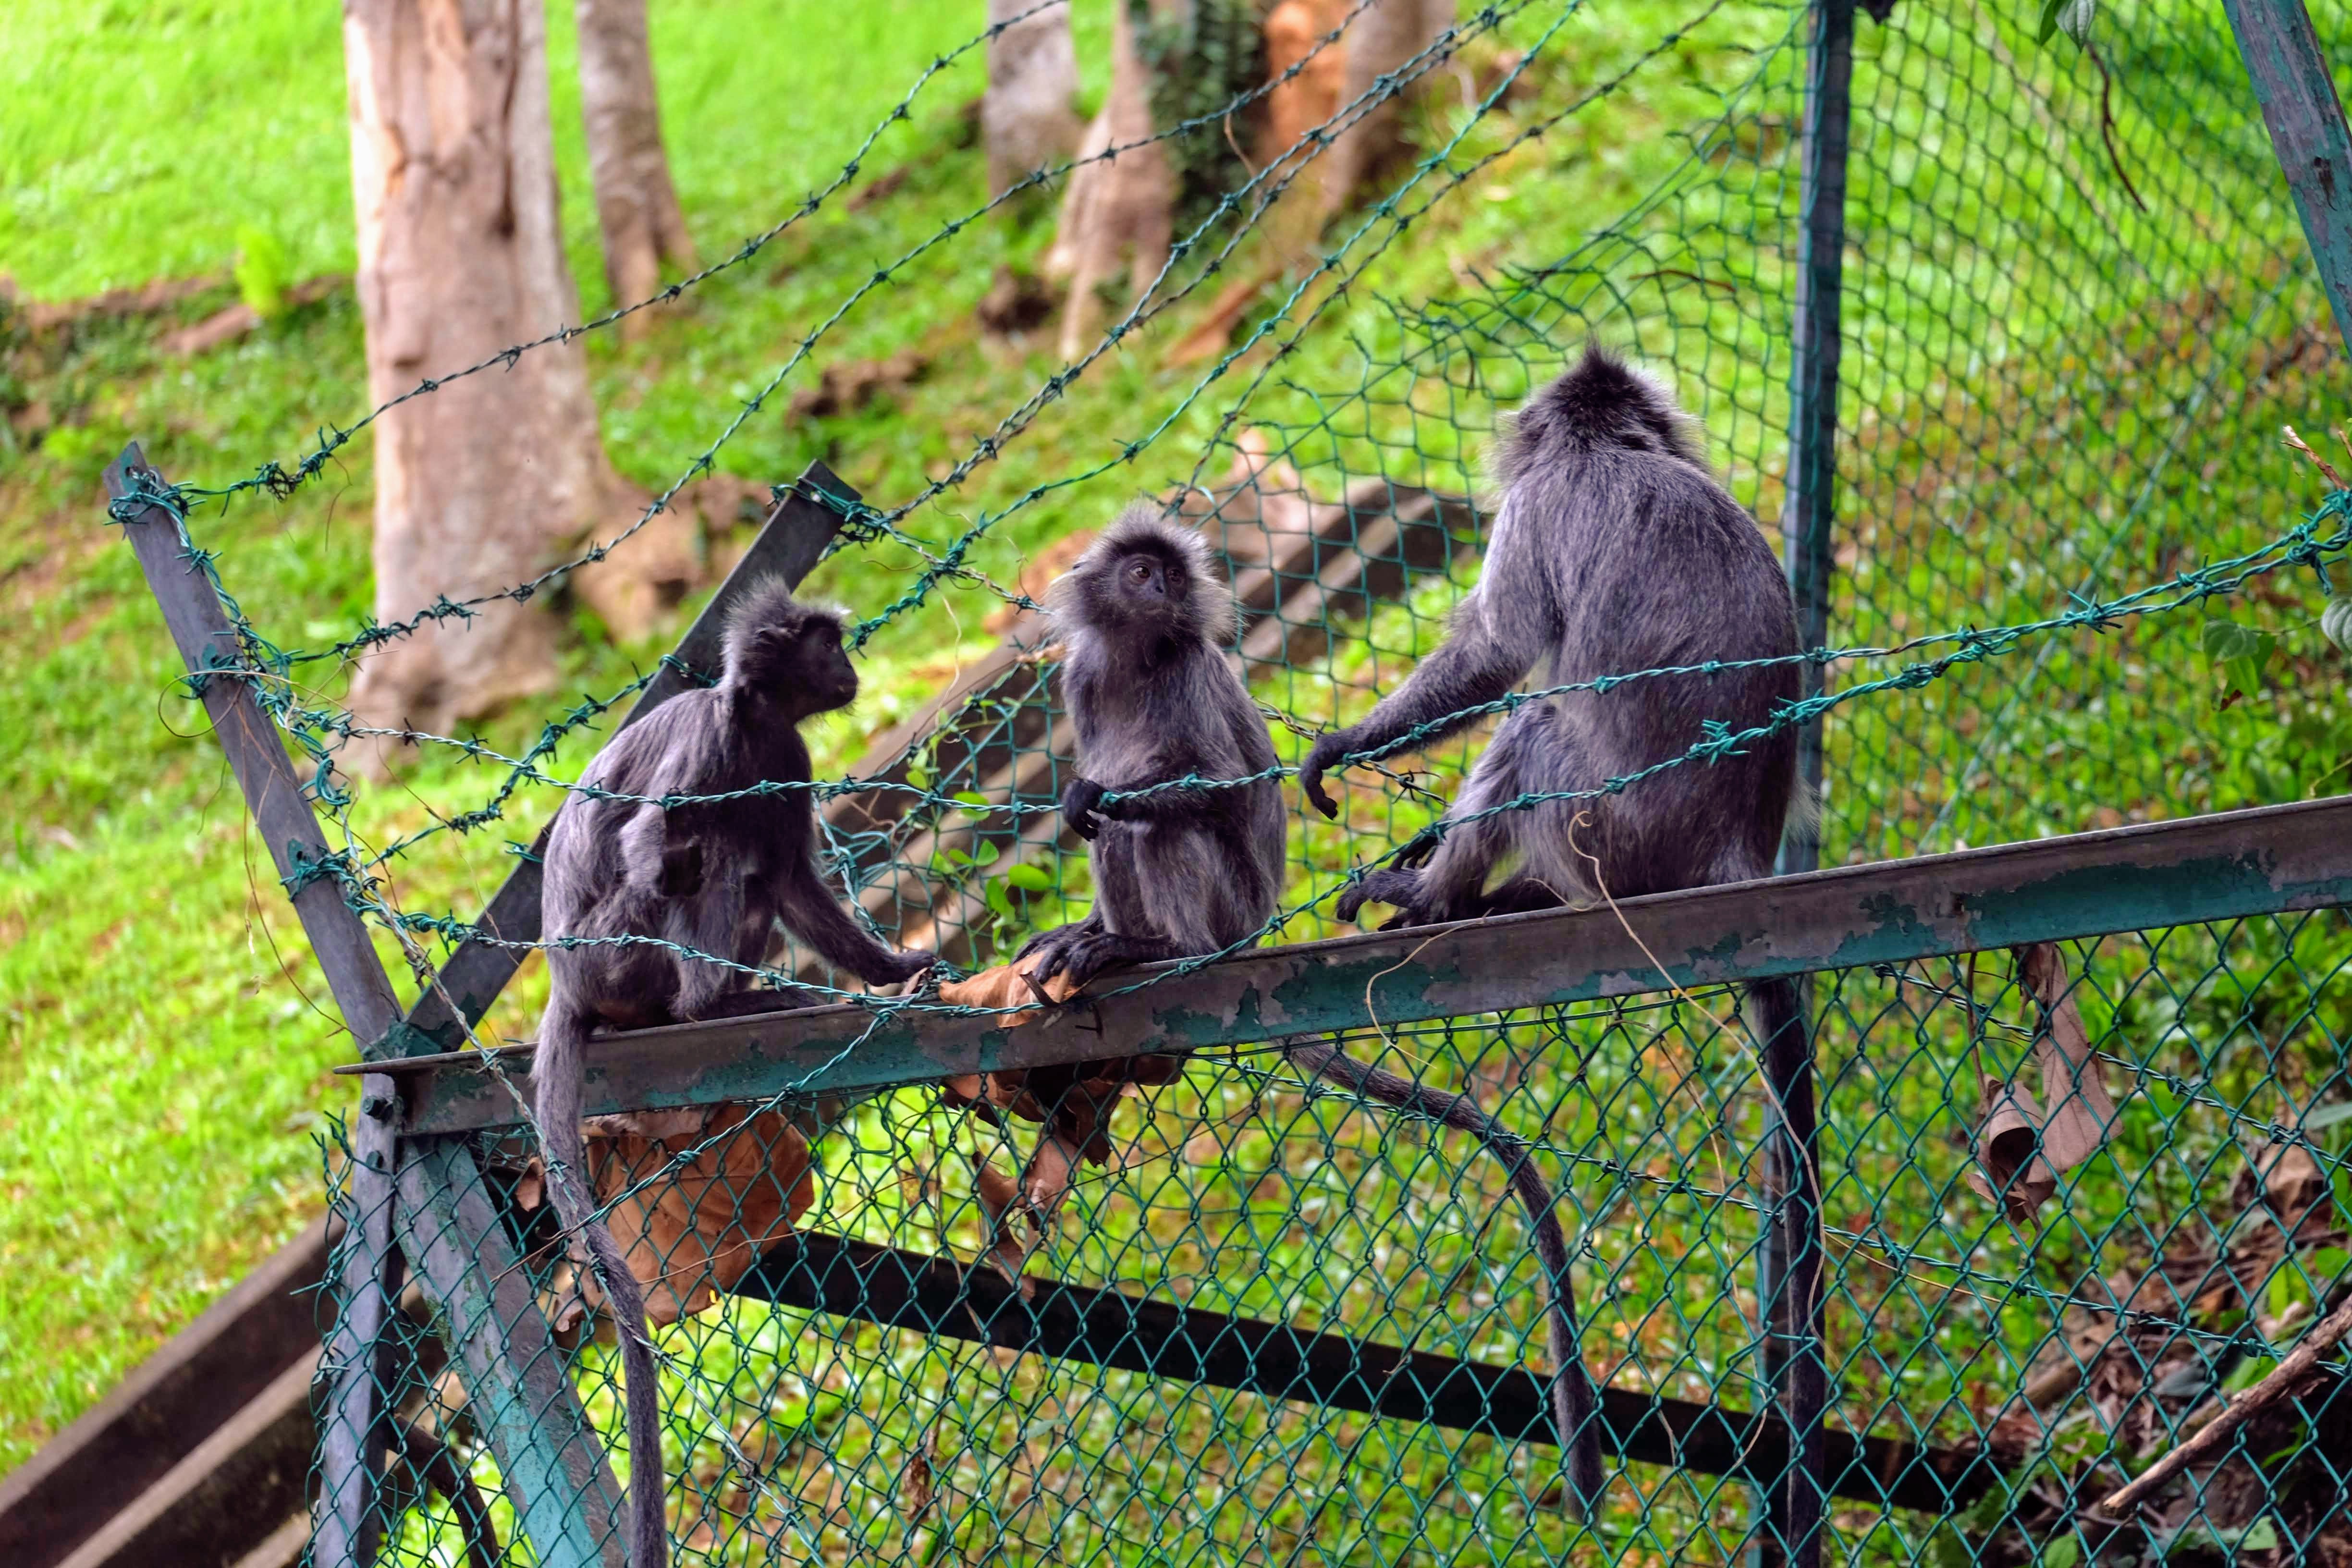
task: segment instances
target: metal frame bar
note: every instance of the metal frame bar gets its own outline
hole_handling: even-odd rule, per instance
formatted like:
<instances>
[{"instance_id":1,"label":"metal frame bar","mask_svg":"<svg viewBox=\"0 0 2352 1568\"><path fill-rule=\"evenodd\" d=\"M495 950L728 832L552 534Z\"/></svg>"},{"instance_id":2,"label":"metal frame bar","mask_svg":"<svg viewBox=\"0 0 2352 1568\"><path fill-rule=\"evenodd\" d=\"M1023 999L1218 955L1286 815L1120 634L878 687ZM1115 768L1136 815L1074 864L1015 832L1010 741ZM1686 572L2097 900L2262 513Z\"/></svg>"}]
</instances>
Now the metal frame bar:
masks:
<instances>
[{"instance_id":1,"label":"metal frame bar","mask_svg":"<svg viewBox=\"0 0 2352 1568\"><path fill-rule=\"evenodd\" d=\"M1803 110L1797 266L1791 322L1792 370L1782 532L1784 563L1796 608L1800 647L1820 647L1828 640L1830 588L1833 573L1838 404L1854 0L1816 0ZM1799 730L1799 770L1805 786L1817 791L1823 779L1823 724L1818 718ZM1820 863L1818 829L1792 833L1784 846L1778 868L1784 874L1811 870ZM1801 665L1801 695L1815 696L1825 688L1824 666Z\"/></svg>"},{"instance_id":2,"label":"metal frame bar","mask_svg":"<svg viewBox=\"0 0 2352 1568\"><path fill-rule=\"evenodd\" d=\"M602 1036L588 1044L585 1115L883 1089L976 1071L1253 1045L1296 1034L1353 1029L1854 967L2132 931L2352 904L2352 795L2326 799L1622 900L1615 910L1554 910L1245 952L1181 975L1160 964L1116 977L1117 991L1008 1031L998 1017L911 1007L887 1013L845 1005ZM513 1124L513 1103L470 1051L388 1064L408 1084L405 1133L454 1132ZM529 1047L499 1053L509 1077L527 1069Z\"/></svg>"},{"instance_id":3,"label":"metal frame bar","mask_svg":"<svg viewBox=\"0 0 2352 1568\"><path fill-rule=\"evenodd\" d=\"M482 1179L478 1163L462 1139L404 1140L399 1173L398 1237L439 1309L441 1331L467 1392L467 1410L495 1454L520 1526L540 1563L557 1568L626 1568L625 1531L618 1524L623 1492L571 1380L569 1365Z\"/></svg>"},{"instance_id":4,"label":"metal frame bar","mask_svg":"<svg viewBox=\"0 0 2352 1568\"><path fill-rule=\"evenodd\" d=\"M328 1563L367 1563L375 1550L375 1496L388 1443L374 1373L401 1268L392 1247L394 1083L389 1078L369 1074L361 1083L361 1113L352 1127L351 1227L339 1250L342 1307L323 1353L322 1488L314 1516L316 1560ZM329 853L314 813L277 730L242 679L216 675L202 681L201 699L281 879L295 877L299 859L315 863ZM399 1016L397 999L365 927L331 879L311 879L291 900L346 1025L367 1055L380 1055ZM150 505L123 528L188 670L198 678L235 663L235 635L210 579L184 546L177 520L164 508ZM163 483L134 441L103 476L109 499L123 500L138 476Z\"/></svg>"},{"instance_id":5,"label":"metal frame bar","mask_svg":"<svg viewBox=\"0 0 2352 1568\"><path fill-rule=\"evenodd\" d=\"M1499 1367L1030 1276L1028 1300L996 1268L813 1232L780 1242L733 1289L735 1295L844 1318L1184 1382L1492 1436L1505 1441L1559 1442L1546 1381L1520 1367ZM1610 1387L1601 1396L1604 1447L1623 1459L1769 1482L1789 1462L1788 1427L1778 1417ZM1960 1450L1832 1432L1823 1447L1830 1495L1871 1504L1941 1512L1970 1502L1989 1489L2000 1472L1990 1457Z\"/></svg>"},{"instance_id":6,"label":"metal frame bar","mask_svg":"<svg viewBox=\"0 0 2352 1568\"><path fill-rule=\"evenodd\" d=\"M1817 0L1808 53L1801 137L1799 246L1791 328L1792 365L1783 545L1802 647L1826 646L1833 563L1841 329L1855 0ZM1808 1568L1819 1564L1826 1371L1822 1356L1819 1187L1809 984L1799 982L1797 1024L1765 1044L1760 1057L1769 1091L1767 1173L1773 1194L1755 1265L1763 1375L1778 1392L1784 1421L1801 1437L1782 1473L1759 1488L1759 1523L1750 1551L1759 1566L1789 1562ZM1786 874L1811 872L1821 862L1818 814L1807 810L1783 845L1778 869ZM1817 801L1824 775L1824 725L1818 717L1798 731L1800 784ZM1827 684L1825 666L1801 666L1802 695L1818 695Z\"/></svg>"},{"instance_id":7,"label":"metal frame bar","mask_svg":"<svg viewBox=\"0 0 2352 1568\"><path fill-rule=\"evenodd\" d=\"M2224 0L2224 5L2258 99L2276 155L2296 203L2315 263L2330 300L2339 334L2352 353L2352 132L2303 0Z\"/></svg>"}]
</instances>

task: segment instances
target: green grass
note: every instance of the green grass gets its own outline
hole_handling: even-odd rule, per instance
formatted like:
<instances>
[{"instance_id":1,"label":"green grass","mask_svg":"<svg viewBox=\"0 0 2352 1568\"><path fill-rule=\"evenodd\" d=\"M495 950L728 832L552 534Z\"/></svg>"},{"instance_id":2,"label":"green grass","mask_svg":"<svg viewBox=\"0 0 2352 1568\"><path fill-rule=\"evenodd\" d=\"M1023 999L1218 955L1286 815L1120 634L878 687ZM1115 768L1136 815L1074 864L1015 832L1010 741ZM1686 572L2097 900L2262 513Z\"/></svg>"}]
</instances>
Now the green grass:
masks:
<instances>
[{"instance_id":1,"label":"green grass","mask_svg":"<svg viewBox=\"0 0 2352 1568\"><path fill-rule=\"evenodd\" d=\"M0 855L0 1467L14 1462L316 1208L316 1118L346 1101L324 1069L352 1049L299 993L321 989L211 745L171 689L173 660L127 552L99 522L94 473L132 434L173 477L221 483L363 406L357 310L341 296L190 364L159 358L150 323L105 323L10 353L6 399L54 422L0 452L0 783L16 809ZM2244 105L2197 100L2227 62L2217 20L2157 6L2167 22L2118 44L2120 141L2158 211L2115 234L2079 59L2031 53L2025 86L1983 67L1945 19L1863 36L1860 78L1885 130L1864 144L1850 387L1858 388L1841 632L1895 636L2047 614L2076 584L2113 592L2270 537L2313 491L2269 432L2345 402L2341 362L2304 349L2315 303ZM1327 493L1361 474L1461 487L1505 406L1594 318L1673 362L1743 500L1777 518L1785 388L1789 61L1786 11L1746 7L1701 27L1544 140L1507 152L1508 134L1625 68L1686 8L1647 1L1572 18L1507 116L1471 131L1456 161L1503 154L1375 261L1245 407ZM350 265L336 38L307 12L110 12L96 43L76 12L46 3L18 25L17 82L77 81L71 113L7 127L0 262L35 299L225 267L239 224L265 212L302 274ZM2118 816L2296 797L2352 748L2306 574L2234 611L2288 637L2282 690L2215 716L2193 624L2056 639L2033 682L2010 662L1853 710L1833 727L1833 823L1853 854L2074 829ZM1499 1359L1533 1321L1510 1236L1465 1237L1486 1200L1410 1135L1220 1082L1161 1100L1138 1163L1088 1194L1061 1263L1086 1279L1173 1268L1203 1300L1372 1322L1438 1313L1432 1347ZM981 173L952 111L977 86L970 64L936 85L868 165L911 169L898 195L856 213L835 206L666 312L646 342L589 345L606 447L632 479L665 485L857 282L977 205ZM791 209L963 25L957 11L712 5L656 8L668 139L688 216L708 258ZM1856 1237L2058 1282L2143 1197L2180 1213L2201 1195L2173 1143L2222 1150L2230 1123L2134 1125L2132 1158L2085 1188L2081 1234L2042 1252L1983 1235L1955 1188L1949 1016L1917 1020L1857 974L1826 1047L1855 1086L1833 1158L1867 1188L1832 1215ZM1042 201L980 223L915 261L834 331L807 369L917 345L934 360L927 381L863 413L797 425L770 406L719 458L729 473L782 479L820 456L882 505L916 494L1058 366L980 342L971 310L1000 261L1033 265L1052 224ZM994 461L908 521L931 542L998 519L970 560L1003 584L1044 543L1226 458L1216 426L1265 356L1192 400L1202 372L1165 363L1198 301L1092 369ZM1429 1026L1403 1043L1450 1082L1505 1078L1506 1113L1562 1152L1597 1215L1601 1167L1721 1183L1715 1129L1643 1064L1645 1026L1548 1019ZM2214 945L2109 951L2097 1015L2239 1093L2317 1092L2304 1058L2346 1032L2339 1008L2292 1009L2341 974L2341 942L2311 922ZM1750 1227L1684 1194L1636 1192L1599 1245L1617 1276L1601 1339L1643 1343L1659 1386L1693 1394L1730 1380L1743 1331L1720 1289ZM289 644L331 640L366 611L369 473L363 440L289 503L241 502L194 525L255 621ZM1857 1267L1839 1310L1870 1310L1910 1360L1880 1366L1850 1314L1851 1387L1957 1436L1972 1393L2032 1348L2047 1320L1963 1322ZM875 639L860 708L820 737L831 767L989 644L989 593L959 585ZM1355 714L1428 647L1460 583L1433 582L1260 692L1309 725ZM919 1125L880 1108L825 1189L831 1216L905 1246L973 1233L902 1201L900 1169L944 1159ZM1404 1468L1473 1499L1443 1530L1567 1549L1530 1500L1524 1450L1443 1451L1421 1435ZM474 839L437 836L394 868L403 907L470 913L551 805L541 791ZM739 1304L671 1340L708 1364L704 1394L777 1412L814 1402L756 1342L778 1320ZM373 845L488 794L494 773L436 755L396 788L363 791L352 824ZM1421 810L1358 782L1343 825L1302 820L1299 889L1416 826ZM559 17L555 116L572 264L590 310L603 295ZM814 586L865 610L895 595L919 561L883 544L835 557ZM669 640L619 647L577 610L566 689L611 691ZM1193 1400L1153 1429L1185 1453L1256 1428ZM1714 1111L1744 1145L1758 1110L1737 1058L1711 1063ZM1488 280L1581 247L1576 268L1501 294L1535 324L1476 313ZM2247 1018L2285 1009L2295 1064L2247 1076ZM1438 349L1386 301L1465 300L1475 321ZM1444 1266L1488 1269L1486 1311L1449 1302L1415 1240ZM526 1030L542 983L531 968L491 1021ZM1298 1501L1262 1453L1234 1495ZM1331 1430L1312 1421L1280 1436L1317 1472ZM1223 1147L1160 1184L1213 1112ZM835 1371L893 1355L839 1326ZM1092 1375L1025 1371L1030 1408ZM1362 1179L1386 1183L1368 1217L1328 1213ZM483 727L510 751L546 716L534 709ZM1674 1023L1661 1060L1696 1059L1709 1041ZM842 1462L898 1463L876 1425ZM1390 1493L1379 1530L1410 1529L1423 1503ZM1100 58L1101 6L1081 8L1080 57ZM948 1394L905 1365L907 1409ZM999 1458L1030 1444L1026 1427L974 1440ZM1003 1415L962 1381L974 1432ZM1125 1495L1145 1509L1171 1483L1148 1473ZM1460 119L1425 110L1424 147ZM1170 420L1140 462L1116 458Z\"/></svg>"},{"instance_id":2,"label":"green grass","mask_svg":"<svg viewBox=\"0 0 2352 1568\"><path fill-rule=\"evenodd\" d=\"M133 435L173 477L221 483L365 406L358 312L345 294L187 364L157 354L154 322L100 322L12 356L12 406L43 405L52 427L0 434L0 726L12 819L0 850L0 1006L5 1006L0 1259L16 1281L0 1308L0 1466L20 1458L316 1208L316 1117L343 1099L326 1069L352 1047L295 989L325 1002L298 930L247 838L236 793L171 685L172 657L129 554L102 525L94 474ZM241 222L268 222L303 276L351 264L338 37L305 8L287 6L112 8L96 29L73 7L39 6L11 20L16 80L71 79L71 114L8 117L10 189L0 264L36 300L226 268ZM968 37L953 11L713 5L655 8L668 142L689 218L708 258L772 222L831 174L938 49ZM955 110L979 85L972 61L937 81L867 166L914 165L899 193L856 214L835 208L701 289L638 346L599 336L589 347L608 450L632 479L664 485L856 280L980 203L981 175ZM803 428L771 411L720 455L726 471L781 479L822 456L877 500L912 494L1054 370L1049 358L983 348L970 313L1001 259L1033 265L1052 227L1043 198L981 225L919 261L835 332L814 364L922 345L935 370L897 403ZM327 641L367 609L368 458L362 440L290 503L241 502L196 524L254 619L290 643ZM1623 201L1682 154L1637 132L1694 101L1696 64L1620 95L1621 120L1581 139L1608 154L1502 201L1454 203L1421 228L1433 243L1383 259L1370 279L1408 298L1447 286L1454 264L1541 259L1580 204ZM998 461L909 524L936 540L1035 486L1100 466L1174 409L1200 375L1133 351L1108 357ZM829 729L824 749L835 765L986 643L987 595L958 592L877 640L857 715ZM1163 436L1149 473L1117 468L1015 512L972 561L1005 583L1037 545L1183 475L1212 428L1213 398ZM526 798L506 832L436 842L398 868L397 892L410 908L476 909L549 804ZM590 310L604 299L567 56L568 19L557 17L555 121L573 268ZM463 764L436 758L401 789L366 793L354 821L371 841L427 825L423 805L488 793ZM916 558L882 546L828 564L815 586L862 607L892 596ZM611 690L675 633L620 649L585 616L566 671L573 689ZM1336 385L1357 377L1346 333L1383 330L1376 304L1345 300L1311 341L1300 374ZM1545 82L1555 101L1646 44L1580 23L1575 63ZM527 1029L537 992L528 977L495 1024ZM527 741L539 715L516 712L487 730L504 745ZM1080 55L1098 59L1107 12L1080 12ZM1501 166L1531 174L1556 166L1541 143ZM180 308L190 321L233 300L226 285ZM1731 69L1723 37L1682 56ZM42 216L70 205L90 220L63 226Z\"/></svg>"}]
</instances>

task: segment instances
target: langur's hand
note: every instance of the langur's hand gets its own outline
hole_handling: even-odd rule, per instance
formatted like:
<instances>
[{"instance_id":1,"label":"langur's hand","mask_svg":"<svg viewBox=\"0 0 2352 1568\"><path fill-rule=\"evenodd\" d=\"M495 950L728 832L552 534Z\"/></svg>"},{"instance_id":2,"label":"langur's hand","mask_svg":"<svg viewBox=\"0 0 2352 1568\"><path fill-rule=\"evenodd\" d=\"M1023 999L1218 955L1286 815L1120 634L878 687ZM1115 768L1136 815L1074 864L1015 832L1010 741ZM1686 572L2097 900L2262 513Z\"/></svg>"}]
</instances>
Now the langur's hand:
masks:
<instances>
[{"instance_id":1,"label":"langur's hand","mask_svg":"<svg viewBox=\"0 0 2352 1568\"><path fill-rule=\"evenodd\" d=\"M698 839L667 841L663 847L657 890L663 898L681 899L693 897L703 889L705 870L702 843Z\"/></svg>"},{"instance_id":2,"label":"langur's hand","mask_svg":"<svg viewBox=\"0 0 2352 1568\"><path fill-rule=\"evenodd\" d=\"M887 984L909 980L929 970L937 963L937 955L929 952L908 950L891 953L885 963L877 966L880 973L861 976L870 984Z\"/></svg>"},{"instance_id":3,"label":"langur's hand","mask_svg":"<svg viewBox=\"0 0 2352 1568\"><path fill-rule=\"evenodd\" d=\"M1062 799L1061 811L1066 824L1083 839L1092 842L1097 837L1102 822L1113 819L1114 812L1102 807L1101 801L1107 791L1097 783L1081 776L1071 779Z\"/></svg>"},{"instance_id":4,"label":"langur's hand","mask_svg":"<svg viewBox=\"0 0 2352 1568\"><path fill-rule=\"evenodd\" d=\"M1326 817L1335 819L1338 814L1338 804L1322 787L1322 776L1326 771L1339 764L1353 747L1350 732L1343 730L1325 733L1318 739L1298 773L1298 783L1303 794Z\"/></svg>"}]
</instances>

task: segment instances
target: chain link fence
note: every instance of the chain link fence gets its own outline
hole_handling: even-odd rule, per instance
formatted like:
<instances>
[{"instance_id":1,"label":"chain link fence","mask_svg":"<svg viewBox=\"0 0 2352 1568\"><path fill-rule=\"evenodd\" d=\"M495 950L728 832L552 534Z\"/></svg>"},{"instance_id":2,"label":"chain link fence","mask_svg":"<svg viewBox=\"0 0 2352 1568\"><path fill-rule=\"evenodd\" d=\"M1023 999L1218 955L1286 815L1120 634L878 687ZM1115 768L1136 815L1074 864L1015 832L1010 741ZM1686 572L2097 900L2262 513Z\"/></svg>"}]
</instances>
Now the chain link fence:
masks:
<instances>
[{"instance_id":1,"label":"chain link fence","mask_svg":"<svg viewBox=\"0 0 2352 1568\"><path fill-rule=\"evenodd\" d=\"M2342 663L2315 626L2352 510L2276 433L2352 408L2352 382L2224 16L2170 4L2101 18L2087 49L2007 13L1897 5L1889 18L1717 0L1603 55L1580 6L1505 5L1461 20L1378 94L1418 93L1425 157L1330 232L1320 258L1124 461L1219 544L1244 611L1235 650L1287 764L1403 678L1477 574L1496 421L1596 332L1668 369L1734 491L1772 530L1793 515L1790 393L1805 347L1803 192L1825 167L1806 126L1809 47L1831 15L1853 26L1834 423L1823 695L1783 718L1824 735L1822 862L1866 868L1804 900L1756 888L1582 912L1541 938L1469 935L1443 979L1417 933L1328 955L1242 1008L1203 959L1038 1028L1102 1034L1015 1061L998 1009L871 996L787 945L762 980L835 1011L627 1049L589 1097L657 1116L595 1131L590 1173L657 1322L675 1552L707 1563L2352 1562L2352 1396L2334 1350L2243 1420L2221 1421L2352 1293L2351 833L2325 805L2352 750ZM295 872L398 932L416 962L463 946L384 1057L443 1052L430 1079L378 1072L331 1173L347 1220L325 1393L319 1563L618 1563L621 1405L611 1329L545 1203L517 1063L470 1031L538 930L525 925L404 910L348 840ZM1075 754L1034 600L962 563L970 541L1054 488L1016 495L946 538L926 496L885 510L814 474L770 523L844 552L912 542L930 564L872 626L951 595L996 616L1004 643L817 795L830 864L877 931L977 971L1090 903L1086 858L1055 809ZM1396 1073L1477 1100L1561 1188L1584 1352L1615 1460L1603 1509L1571 1521L1548 1408L1542 1279L1503 1168L1469 1138L1313 1083L1281 1051L1301 1017ZM1382 295L1365 269L1494 181L1555 178L1603 114L1646 115L1679 159L1544 253L1459 261L1452 289ZM1339 936L1332 895L1433 822L1487 731L1355 771L1340 819L1293 816L1291 885L1265 944ZM1819 1334L1773 1313L1775 1192L1764 1151L1797 1120L1738 1015L1741 979L1810 974ZM316 762L310 797L336 819L333 758L352 737L226 599L246 689ZM1241 253L1314 137L1211 215L1106 347ZM2200 839L2128 837L2031 858L2039 837L2271 805ZM1822 1428L1787 1419L1786 1363L1818 1354L1831 1392ZM1035 1205L1042 1129L1077 1117L1087 1154ZM2222 1440L2125 1507L2101 1500L2209 1426ZM542 764L582 709L510 767L507 790L565 785ZM1688 40L1736 53L1743 72L1689 92ZM2209 627L2272 637L2247 678ZM185 517L194 494L148 488L131 499ZM1905 858L2018 844L1913 871Z\"/></svg>"}]
</instances>

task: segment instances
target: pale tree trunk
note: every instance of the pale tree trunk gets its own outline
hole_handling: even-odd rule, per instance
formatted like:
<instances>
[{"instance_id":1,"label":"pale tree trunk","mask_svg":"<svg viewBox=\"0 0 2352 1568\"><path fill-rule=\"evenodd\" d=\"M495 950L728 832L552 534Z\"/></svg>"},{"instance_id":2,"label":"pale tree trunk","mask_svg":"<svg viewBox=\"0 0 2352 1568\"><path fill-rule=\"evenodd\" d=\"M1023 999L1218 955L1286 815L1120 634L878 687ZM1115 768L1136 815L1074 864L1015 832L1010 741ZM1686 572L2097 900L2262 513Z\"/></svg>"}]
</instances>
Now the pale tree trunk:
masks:
<instances>
[{"instance_id":1,"label":"pale tree trunk","mask_svg":"<svg viewBox=\"0 0 2352 1568\"><path fill-rule=\"evenodd\" d=\"M1139 55L1128 0L1113 0L1112 79L1104 105L1087 132L1062 204L1055 243L1045 261L1045 271L1071 282L1059 349L1065 360L1076 358L1099 326L1098 289L1126 268L1131 290L1140 292L1168 262L1172 244L1177 181L1163 144L1148 140L1153 135L1150 80ZM1168 0L1153 0L1154 14L1172 8ZM1112 159L1101 155L1112 146L1123 149Z\"/></svg>"},{"instance_id":2,"label":"pale tree trunk","mask_svg":"<svg viewBox=\"0 0 2352 1568\"><path fill-rule=\"evenodd\" d=\"M662 142L645 0L575 0L583 112L608 282L614 308L648 299L660 288L660 263L666 259L690 272L698 266L695 248L687 229ZM622 330L633 336L651 321L642 313L627 318Z\"/></svg>"},{"instance_id":3,"label":"pale tree trunk","mask_svg":"<svg viewBox=\"0 0 2352 1568\"><path fill-rule=\"evenodd\" d=\"M345 0L344 24L362 303L371 391L377 402L580 318L562 242L549 115L543 12L539 5L493 0ZM457 380L386 411L375 425L375 615L386 623L409 617L444 595L457 602L529 579L559 559L558 552L598 521L611 488L582 349L576 342L536 348L507 367ZM501 600L393 641L363 660L350 700L364 723L439 730L554 684L552 624L541 610ZM394 752L381 745L354 762L379 769Z\"/></svg>"},{"instance_id":4,"label":"pale tree trunk","mask_svg":"<svg viewBox=\"0 0 2352 1568\"><path fill-rule=\"evenodd\" d=\"M1391 74L1431 45L1455 19L1455 0L1368 0L1342 37L1346 60L1339 104L1353 104L1374 89L1379 78ZM1321 185L1325 216L1335 214L1348 204L1359 186L1389 172L1405 149L1401 132L1401 107L1406 93L1395 93L1356 120L1325 156Z\"/></svg>"},{"instance_id":5,"label":"pale tree trunk","mask_svg":"<svg viewBox=\"0 0 2352 1568\"><path fill-rule=\"evenodd\" d=\"M1306 138L1330 121L1342 100L1348 68L1348 33L1328 46L1322 41L1346 21L1351 0L1279 0L1264 22L1270 89L1257 161L1267 173L1268 186L1278 191L1271 211L1262 219L1276 266L1289 266L1309 252L1333 206L1325 195L1324 180L1332 158Z\"/></svg>"},{"instance_id":6,"label":"pale tree trunk","mask_svg":"<svg viewBox=\"0 0 2352 1568\"><path fill-rule=\"evenodd\" d=\"M987 53L988 85L982 103L982 122L992 197L1002 195L1023 179L1071 155L1083 132L1073 104L1079 85L1066 2L1040 10L1037 0L989 0L987 10L991 26L1022 17L991 38Z\"/></svg>"}]
</instances>

